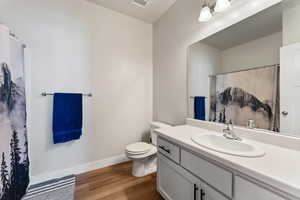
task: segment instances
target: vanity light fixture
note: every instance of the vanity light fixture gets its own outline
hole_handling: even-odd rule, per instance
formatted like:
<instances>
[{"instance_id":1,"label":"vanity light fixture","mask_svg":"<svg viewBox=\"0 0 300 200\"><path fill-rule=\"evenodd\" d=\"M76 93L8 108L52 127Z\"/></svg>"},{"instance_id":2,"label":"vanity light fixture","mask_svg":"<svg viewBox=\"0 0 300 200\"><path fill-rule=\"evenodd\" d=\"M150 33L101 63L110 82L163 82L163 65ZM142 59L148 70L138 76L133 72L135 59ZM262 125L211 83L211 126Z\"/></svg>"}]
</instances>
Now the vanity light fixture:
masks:
<instances>
[{"instance_id":1,"label":"vanity light fixture","mask_svg":"<svg viewBox=\"0 0 300 200\"><path fill-rule=\"evenodd\" d=\"M212 13L210 8L206 5L201 9L200 15L198 19L200 22L205 22L209 21L212 17Z\"/></svg>"},{"instance_id":2,"label":"vanity light fixture","mask_svg":"<svg viewBox=\"0 0 300 200\"><path fill-rule=\"evenodd\" d=\"M213 5L212 6L207 3L207 0L204 0L204 3L202 8L200 12L200 15L198 19L201 22L206 22L210 20L213 16L213 13L216 12L216 13L224 11L231 5L231 0L216 0L216 3Z\"/></svg>"},{"instance_id":3,"label":"vanity light fixture","mask_svg":"<svg viewBox=\"0 0 300 200\"><path fill-rule=\"evenodd\" d=\"M224 11L230 6L231 2L228 0L217 0L214 10L216 12L220 12Z\"/></svg>"}]
</instances>

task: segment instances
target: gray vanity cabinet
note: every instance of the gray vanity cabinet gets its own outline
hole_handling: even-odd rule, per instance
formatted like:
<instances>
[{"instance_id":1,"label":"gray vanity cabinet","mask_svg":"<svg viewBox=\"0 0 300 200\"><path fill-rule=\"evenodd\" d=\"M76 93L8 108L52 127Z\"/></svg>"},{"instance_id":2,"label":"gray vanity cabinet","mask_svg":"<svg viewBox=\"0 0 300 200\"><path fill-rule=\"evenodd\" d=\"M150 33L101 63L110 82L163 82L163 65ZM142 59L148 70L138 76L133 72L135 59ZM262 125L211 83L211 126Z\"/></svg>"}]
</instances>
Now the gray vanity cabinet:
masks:
<instances>
[{"instance_id":1,"label":"gray vanity cabinet","mask_svg":"<svg viewBox=\"0 0 300 200\"><path fill-rule=\"evenodd\" d=\"M240 177L237 172L229 169L221 164L218 164L205 158L201 155L195 154L177 144L159 137L158 140L158 162L157 185L158 190L165 200L255 200L294 200L294 198L284 198L281 193L270 190L245 178Z\"/></svg>"},{"instance_id":2,"label":"gray vanity cabinet","mask_svg":"<svg viewBox=\"0 0 300 200\"><path fill-rule=\"evenodd\" d=\"M158 154L158 165L157 188L158 190L165 200L228 200L226 197L202 181L196 176L186 169L179 165L180 163L180 157L177 153L181 150L177 145L160 138L158 140L159 153ZM207 177L212 177L211 175Z\"/></svg>"}]
</instances>

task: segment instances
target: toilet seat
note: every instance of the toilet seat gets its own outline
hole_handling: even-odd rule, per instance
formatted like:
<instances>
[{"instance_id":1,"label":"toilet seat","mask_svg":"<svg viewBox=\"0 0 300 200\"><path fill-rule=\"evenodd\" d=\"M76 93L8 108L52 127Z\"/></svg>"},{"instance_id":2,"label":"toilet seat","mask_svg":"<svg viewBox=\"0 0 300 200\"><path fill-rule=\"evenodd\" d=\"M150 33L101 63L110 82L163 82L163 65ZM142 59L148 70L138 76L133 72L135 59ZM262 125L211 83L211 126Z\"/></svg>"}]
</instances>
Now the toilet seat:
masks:
<instances>
[{"instance_id":1,"label":"toilet seat","mask_svg":"<svg viewBox=\"0 0 300 200\"><path fill-rule=\"evenodd\" d=\"M136 142L138 143L134 143L126 146L126 152L131 155L139 155L144 154L150 151L153 147L152 145L142 142Z\"/></svg>"},{"instance_id":2,"label":"toilet seat","mask_svg":"<svg viewBox=\"0 0 300 200\"><path fill-rule=\"evenodd\" d=\"M152 147L153 148L149 151L145 153L141 154L134 154L127 152L126 153L129 158L134 160L139 159L144 159L152 156L156 154L157 152L157 148L155 146L151 145Z\"/></svg>"}]
</instances>

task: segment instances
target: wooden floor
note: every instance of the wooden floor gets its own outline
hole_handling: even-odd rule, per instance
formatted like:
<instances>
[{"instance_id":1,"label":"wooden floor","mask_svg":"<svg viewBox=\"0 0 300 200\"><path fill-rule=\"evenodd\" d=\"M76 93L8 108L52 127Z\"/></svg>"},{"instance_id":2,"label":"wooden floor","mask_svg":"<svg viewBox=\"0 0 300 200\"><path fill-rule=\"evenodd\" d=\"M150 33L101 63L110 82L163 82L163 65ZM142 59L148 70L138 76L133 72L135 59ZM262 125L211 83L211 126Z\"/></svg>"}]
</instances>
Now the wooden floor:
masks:
<instances>
[{"instance_id":1,"label":"wooden floor","mask_svg":"<svg viewBox=\"0 0 300 200\"><path fill-rule=\"evenodd\" d=\"M156 191L156 175L152 174L145 177L140 178L132 177L131 172L132 163L130 162L125 163L109 167L93 171L83 174L77 176L75 196L75 200L163 200L160 196Z\"/></svg>"}]
</instances>

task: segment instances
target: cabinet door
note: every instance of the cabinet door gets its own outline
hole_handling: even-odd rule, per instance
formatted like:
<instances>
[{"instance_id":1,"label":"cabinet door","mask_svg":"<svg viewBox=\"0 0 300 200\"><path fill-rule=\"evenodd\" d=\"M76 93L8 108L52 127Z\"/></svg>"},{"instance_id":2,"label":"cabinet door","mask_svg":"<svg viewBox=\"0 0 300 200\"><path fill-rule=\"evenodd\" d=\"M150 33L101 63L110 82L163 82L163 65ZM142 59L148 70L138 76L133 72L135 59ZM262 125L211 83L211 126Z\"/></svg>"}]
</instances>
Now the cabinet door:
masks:
<instances>
[{"instance_id":1,"label":"cabinet door","mask_svg":"<svg viewBox=\"0 0 300 200\"><path fill-rule=\"evenodd\" d=\"M158 185L157 183L158 190L161 194L166 200L200 200L199 195L199 191L200 191L197 184L197 180L195 177L191 176L184 176L177 167L172 166L173 164L176 165L170 161L169 161L161 155L159 155L158 162L158 170L157 179Z\"/></svg>"}]
</instances>

